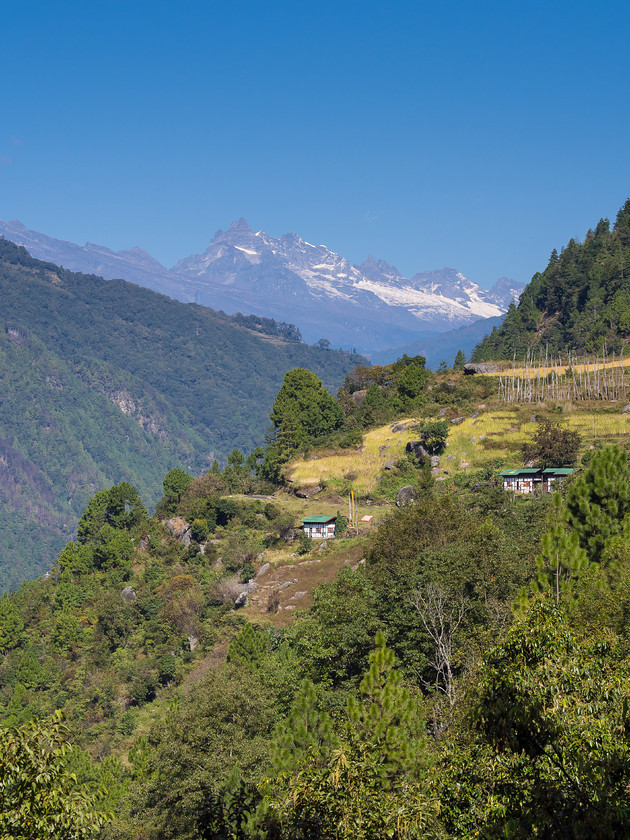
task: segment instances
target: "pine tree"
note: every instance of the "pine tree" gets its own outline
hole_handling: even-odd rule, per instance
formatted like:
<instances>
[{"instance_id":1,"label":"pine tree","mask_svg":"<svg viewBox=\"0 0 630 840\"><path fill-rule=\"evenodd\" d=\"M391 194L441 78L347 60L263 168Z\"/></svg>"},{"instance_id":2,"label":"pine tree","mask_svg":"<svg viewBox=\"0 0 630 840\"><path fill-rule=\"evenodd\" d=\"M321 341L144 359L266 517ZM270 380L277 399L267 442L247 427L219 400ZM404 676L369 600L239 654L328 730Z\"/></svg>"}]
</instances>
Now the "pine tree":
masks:
<instances>
[{"instance_id":1,"label":"pine tree","mask_svg":"<svg viewBox=\"0 0 630 840\"><path fill-rule=\"evenodd\" d=\"M461 349L458 349L457 353L454 360L453 366L453 370L462 370L466 363L466 359L465 355Z\"/></svg>"},{"instance_id":2,"label":"pine tree","mask_svg":"<svg viewBox=\"0 0 630 840\"><path fill-rule=\"evenodd\" d=\"M228 661L235 664L243 665L254 670L261 666L269 651L269 640L266 634L262 630L255 628L249 621L243 628L239 634L230 644L227 657Z\"/></svg>"},{"instance_id":3,"label":"pine tree","mask_svg":"<svg viewBox=\"0 0 630 840\"><path fill-rule=\"evenodd\" d=\"M279 772L293 771L303 763L309 750L323 757L329 754L330 750L338 744L338 740L332 733L332 720L326 712L320 712L317 707L317 698L314 684L310 680L305 679L296 695L288 718L279 723L274 733L272 756L274 765Z\"/></svg>"},{"instance_id":4,"label":"pine tree","mask_svg":"<svg viewBox=\"0 0 630 840\"><path fill-rule=\"evenodd\" d=\"M599 562L608 540L623 530L624 520L630 512L630 471L626 453L616 445L595 452L588 469L583 472L566 491L567 521L578 537L582 547L586 549L589 559Z\"/></svg>"},{"instance_id":5,"label":"pine tree","mask_svg":"<svg viewBox=\"0 0 630 840\"><path fill-rule=\"evenodd\" d=\"M581 546L577 532L568 532L564 522L566 513L561 494L556 492L552 498L552 512L550 516L550 529L542 536L542 552L536 559L538 572L532 588L541 593L551 593L557 606L562 601L565 605L572 600L572 591L577 579L590 567L586 550Z\"/></svg>"}]
</instances>

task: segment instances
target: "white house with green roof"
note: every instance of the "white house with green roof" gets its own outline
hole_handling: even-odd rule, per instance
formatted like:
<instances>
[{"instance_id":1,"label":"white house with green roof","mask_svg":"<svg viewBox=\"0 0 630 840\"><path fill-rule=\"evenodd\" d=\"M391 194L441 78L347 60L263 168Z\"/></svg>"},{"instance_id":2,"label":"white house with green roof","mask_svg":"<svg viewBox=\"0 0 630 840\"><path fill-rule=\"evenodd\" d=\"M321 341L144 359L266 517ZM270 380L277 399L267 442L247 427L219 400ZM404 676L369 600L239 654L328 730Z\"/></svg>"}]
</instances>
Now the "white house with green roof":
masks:
<instances>
[{"instance_id":1,"label":"white house with green roof","mask_svg":"<svg viewBox=\"0 0 630 840\"><path fill-rule=\"evenodd\" d=\"M506 470L500 473L503 480L504 490L523 495L545 493L551 492L556 482L562 480L574 472L574 468L527 468L523 467Z\"/></svg>"},{"instance_id":2,"label":"white house with green roof","mask_svg":"<svg viewBox=\"0 0 630 840\"><path fill-rule=\"evenodd\" d=\"M311 516L303 519L302 522L305 533L312 539L327 539L334 538L336 533L336 516Z\"/></svg>"}]
</instances>

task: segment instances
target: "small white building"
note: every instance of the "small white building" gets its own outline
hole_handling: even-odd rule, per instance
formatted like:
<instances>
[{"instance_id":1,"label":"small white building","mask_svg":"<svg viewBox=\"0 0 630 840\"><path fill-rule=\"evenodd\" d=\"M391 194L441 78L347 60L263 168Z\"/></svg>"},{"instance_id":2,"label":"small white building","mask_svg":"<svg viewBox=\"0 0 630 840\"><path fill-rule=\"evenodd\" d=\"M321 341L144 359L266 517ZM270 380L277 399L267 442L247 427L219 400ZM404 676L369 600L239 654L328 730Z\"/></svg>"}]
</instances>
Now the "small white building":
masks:
<instances>
[{"instance_id":1,"label":"small white building","mask_svg":"<svg viewBox=\"0 0 630 840\"><path fill-rule=\"evenodd\" d=\"M308 537L315 539L325 539L334 538L336 533L336 516L312 516L303 519L302 522L304 530Z\"/></svg>"},{"instance_id":2,"label":"small white building","mask_svg":"<svg viewBox=\"0 0 630 840\"><path fill-rule=\"evenodd\" d=\"M515 468L504 471L500 474L503 480L503 489L521 495L525 495L552 492L555 482L565 479L575 471L571 468Z\"/></svg>"}]
</instances>

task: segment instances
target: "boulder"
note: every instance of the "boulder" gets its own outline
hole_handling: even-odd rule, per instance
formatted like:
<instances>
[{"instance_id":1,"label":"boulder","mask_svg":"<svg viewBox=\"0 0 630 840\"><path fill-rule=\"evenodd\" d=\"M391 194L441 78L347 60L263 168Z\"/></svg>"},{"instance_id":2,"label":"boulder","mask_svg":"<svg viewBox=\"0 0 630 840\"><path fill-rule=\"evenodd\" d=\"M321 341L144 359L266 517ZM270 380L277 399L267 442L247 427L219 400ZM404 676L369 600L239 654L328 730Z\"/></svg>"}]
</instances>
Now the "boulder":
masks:
<instances>
[{"instance_id":1,"label":"boulder","mask_svg":"<svg viewBox=\"0 0 630 840\"><path fill-rule=\"evenodd\" d=\"M127 586L121 591L121 596L125 601L130 602L137 600L137 593L133 590L131 586Z\"/></svg>"},{"instance_id":2,"label":"boulder","mask_svg":"<svg viewBox=\"0 0 630 840\"><path fill-rule=\"evenodd\" d=\"M392 432L401 432L405 431L407 427L407 423L402 423L398 424L395 424L390 427Z\"/></svg>"},{"instance_id":3,"label":"boulder","mask_svg":"<svg viewBox=\"0 0 630 840\"><path fill-rule=\"evenodd\" d=\"M432 456L431 457L430 462L431 468L435 468L439 467L440 463L440 457L436 455Z\"/></svg>"},{"instance_id":4,"label":"boulder","mask_svg":"<svg viewBox=\"0 0 630 840\"><path fill-rule=\"evenodd\" d=\"M189 545L190 541L190 524L182 517L177 517L167 520L165 524L170 534L177 540L185 545Z\"/></svg>"},{"instance_id":5,"label":"boulder","mask_svg":"<svg viewBox=\"0 0 630 840\"><path fill-rule=\"evenodd\" d=\"M621 413L623 414L630 413L630 405L627 405L622 409Z\"/></svg>"},{"instance_id":6,"label":"boulder","mask_svg":"<svg viewBox=\"0 0 630 840\"><path fill-rule=\"evenodd\" d=\"M462 416L460 417L452 418L450 422L453 424L459 424L463 422L465 418Z\"/></svg>"},{"instance_id":7,"label":"boulder","mask_svg":"<svg viewBox=\"0 0 630 840\"><path fill-rule=\"evenodd\" d=\"M442 407L438 413L438 417L442 418L446 415L447 411L447 409Z\"/></svg>"},{"instance_id":8,"label":"boulder","mask_svg":"<svg viewBox=\"0 0 630 840\"><path fill-rule=\"evenodd\" d=\"M426 449L423 441L409 441L406 445L406 452L413 454L416 459L421 460L425 459L430 455Z\"/></svg>"},{"instance_id":9,"label":"boulder","mask_svg":"<svg viewBox=\"0 0 630 840\"><path fill-rule=\"evenodd\" d=\"M265 563L260 567L256 573L255 577L258 578L265 574L270 568L270 563L266 562L268 563Z\"/></svg>"},{"instance_id":10,"label":"boulder","mask_svg":"<svg viewBox=\"0 0 630 840\"><path fill-rule=\"evenodd\" d=\"M296 489L295 494L298 498L302 498L307 499L316 494L321 492L324 488L320 485L316 485L315 487L308 487Z\"/></svg>"},{"instance_id":11,"label":"boulder","mask_svg":"<svg viewBox=\"0 0 630 840\"><path fill-rule=\"evenodd\" d=\"M363 403L367 394L367 389L365 389L356 391L351 394L351 398L354 403L359 406Z\"/></svg>"},{"instance_id":12,"label":"boulder","mask_svg":"<svg viewBox=\"0 0 630 840\"><path fill-rule=\"evenodd\" d=\"M401 488L398 492L396 499L396 507L403 507L412 504L414 501L414 487L411 485L406 485Z\"/></svg>"},{"instance_id":13,"label":"boulder","mask_svg":"<svg viewBox=\"0 0 630 840\"><path fill-rule=\"evenodd\" d=\"M475 410L470 416L470 419L475 419L479 417L479 411Z\"/></svg>"},{"instance_id":14,"label":"boulder","mask_svg":"<svg viewBox=\"0 0 630 840\"><path fill-rule=\"evenodd\" d=\"M498 365L490 363L467 363L463 368L465 376L466 375L485 374L498 372L499 368Z\"/></svg>"},{"instance_id":15,"label":"boulder","mask_svg":"<svg viewBox=\"0 0 630 840\"><path fill-rule=\"evenodd\" d=\"M395 468L396 466L395 462L391 461L387 461L384 465L383 469L387 470L391 470Z\"/></svg>"},{"instance_id":16,"label":"boulder","mask_svg":"<svg viewBox=\"0 0 630 840\"><path fill-rule=\"evenodd\" d=\"M234 602L234 609L238 609L246 606L248 601L248 592L244 591L239 593Z\"/></svg>"}]
</instances>

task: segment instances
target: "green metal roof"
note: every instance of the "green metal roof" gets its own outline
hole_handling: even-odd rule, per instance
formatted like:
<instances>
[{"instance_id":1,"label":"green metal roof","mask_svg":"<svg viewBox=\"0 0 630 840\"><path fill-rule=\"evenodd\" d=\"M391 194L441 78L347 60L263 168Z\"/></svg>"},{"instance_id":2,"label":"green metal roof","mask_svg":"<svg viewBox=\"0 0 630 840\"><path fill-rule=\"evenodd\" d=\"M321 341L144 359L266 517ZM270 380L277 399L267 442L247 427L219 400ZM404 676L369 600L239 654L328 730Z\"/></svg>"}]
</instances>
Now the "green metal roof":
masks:
<instances>
[{"instance_id":1,"label":"green metal roof","mask_svg":"<svg viewBox=\"0 0 630 840\"><path fill-rule=\"evenodd\" d=\"M554 476L560 477L572 474L575 470L572 468L547 468L543 470L539 468L512 468L501 472L500 475L504 477L512 477L522 475L541 475L553 477Z\"/></svg>"},{"instance_id":2,"label":"green metal roof","mask_svg":"<svg viewBox=\"0 0 630 840\"><path fill-rule=\"evenodd\" d=\"M337 516L310 516L312 517L307 517L302 520L303 524L325 524L336 520Z\"/></svg>"}]
</instances>

